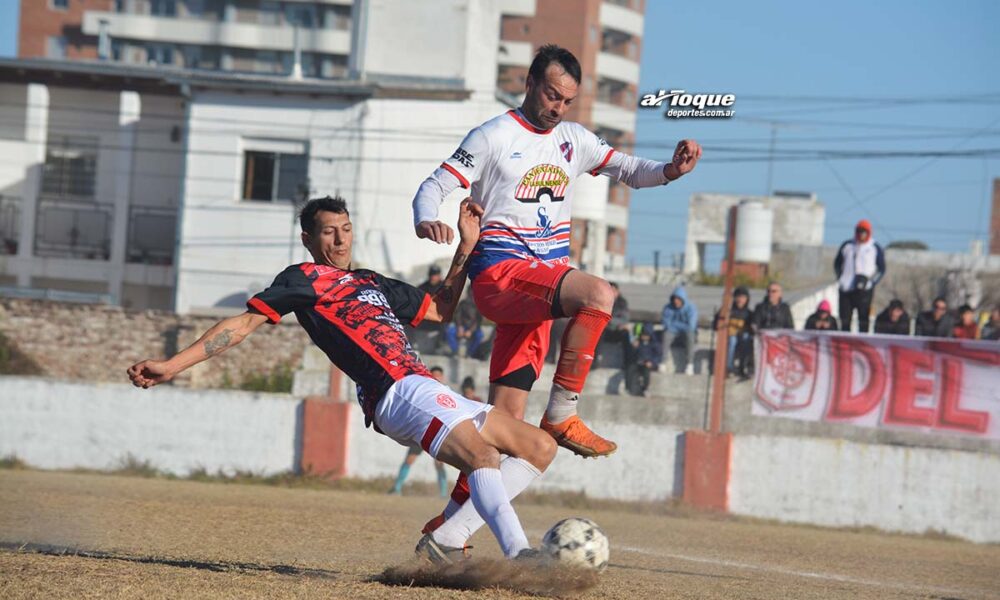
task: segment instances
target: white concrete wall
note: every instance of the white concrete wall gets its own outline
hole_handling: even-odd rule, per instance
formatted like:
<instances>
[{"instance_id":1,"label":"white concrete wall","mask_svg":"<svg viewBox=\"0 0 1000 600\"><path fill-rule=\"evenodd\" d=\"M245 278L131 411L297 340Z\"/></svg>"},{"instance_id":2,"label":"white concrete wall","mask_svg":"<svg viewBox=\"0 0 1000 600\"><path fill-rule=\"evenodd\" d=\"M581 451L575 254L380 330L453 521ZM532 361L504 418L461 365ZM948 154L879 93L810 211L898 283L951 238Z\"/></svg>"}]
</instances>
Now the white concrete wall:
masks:
<instances>
[{"instance_id":1,"label":"white concrete wall","mask_svg":"<svg viewBox=\"0 0 1000 600\"><path fill-rule=\"evenodd\" d=\"M619 449L612 457L593 460L584 460L561 448L548 470L528 489L549 492L585 492L588 497L625 500L661 500L673 497L681 492L676 452L680 429L655 425L641 425L588 419L589 426L621 444ZM362 478L395 477L406 452L405 448L387 437L365 427L361 409L355 405L352 409L348 475ZM436 474L430 457L423 455L412 467L408 481L436 482ZM447 467L451 483L457 476L457 470Z\"/></svg>"},{"instance_id":2,"label":"white concrete wall","mask_svg":"<svg viewBox=\"0 0 1000 600\"><path fill-rule=\"evenodd\" d=\"M934 530L980 542L999 542L1000 535L1000 455L936 449L864 444L841 440L789 437L738 435L734 439L730 488L730 511L736 514L794 522L833 526L870 526L889 531L920 533Z\"/></svg>"},{"instance_id":3,"label":"white concrete wall","mask_svg":"<svg viewBox=\"0 0 1000 600\"><path fill-rule=\"evenodd\" d=\"M245 471L268 475L295 470L298 402L287 395L221 391L191 390L169 387L140 390L126 384L77 384L34 378L0 377L0 456L14 455L35 467L49 469L116 469L128 455L169 473L184 475L202 467L211 473Z\"/></svg>"}]
</instances>

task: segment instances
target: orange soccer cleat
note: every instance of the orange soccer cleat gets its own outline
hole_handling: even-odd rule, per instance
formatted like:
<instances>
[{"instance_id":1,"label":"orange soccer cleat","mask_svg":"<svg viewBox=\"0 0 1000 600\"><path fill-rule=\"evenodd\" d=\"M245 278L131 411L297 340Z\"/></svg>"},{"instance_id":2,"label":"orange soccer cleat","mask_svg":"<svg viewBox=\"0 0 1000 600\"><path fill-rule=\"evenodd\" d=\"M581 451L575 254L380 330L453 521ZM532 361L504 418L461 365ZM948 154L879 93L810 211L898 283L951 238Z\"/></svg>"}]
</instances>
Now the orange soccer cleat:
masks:
<instances>
[{"instance_id":1,"label":"orange soccer cleat","mask_svg":"<svg viewBox=\"0 0 1000 600\"><path fill-rule=\"evenodd\" d=\"M543 416L539 427L550 434L557 442L561 446L568 449L579 456L587 458L610 455L616 451L617 447L615 443L601 437L590 430L577 415L575 415L560 423L552 424Z\"/></svg>"}]
</instances>

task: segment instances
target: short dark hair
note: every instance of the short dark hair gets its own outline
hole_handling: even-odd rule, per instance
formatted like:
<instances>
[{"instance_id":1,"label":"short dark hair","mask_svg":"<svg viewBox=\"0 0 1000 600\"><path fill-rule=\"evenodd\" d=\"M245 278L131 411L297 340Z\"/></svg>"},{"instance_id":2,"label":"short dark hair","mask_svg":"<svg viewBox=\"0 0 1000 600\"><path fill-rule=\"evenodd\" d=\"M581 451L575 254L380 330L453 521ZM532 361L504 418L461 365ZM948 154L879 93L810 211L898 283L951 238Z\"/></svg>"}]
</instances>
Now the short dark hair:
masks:
<instances>
[{"instance_id":1,"label":"short dark hair","mask_svg":"<svg viewBox=\"0 0 1000 600\"><path fill-rule=\"evenodd\" d=\"M428 369L432 372L439 372L443 374L444 370L441 366L435 365Z\"/></svg>"},{"instance_id":2,"label":"short dark hair","mask_svg":"<svg viewBox=\"0 0 1000 600\"><path fill-rule=\"evenodd\" d=\"M473 378L470 376L466 376L461 383L461 389L465 389L467 388L475 390L475 384Z\"/></svg>"},{"instance_id":3,"label":"short dark hair","mask_svg":"<svg viewBox=\"0 0 1000 600\"><path fill-rule=\"evenodd\" d=\"M535 84L544 81L547 68L553 63L557 63L579 86L582 76L582 72L580 64L576 57L569 51L554 44L546 44L539 48L530 66L528 75Z\"/></svg>"},{"instance_id":4,"label":"short dark hair","mask_svg":"<svg viewBox=\"0 0 1000 600\"><path fill-rule=\"evenodd\" d=\"M321 198L315 198L308 201L302 208L299 214L300 224L302 231L312 234L314 231L316 223L316 214L320 211L326 211L341 214L349 215L345 200L339 196L335 197L326 196Z\"/></svg>"},{"instance_id":5,"label":"short dark hair","mask_svg":"<svg viewBox=\"0 0 1000 600\"><path fill-rule=\"evenodd\" d=\"M941 296L937 296L932 302L932 306L940 302L941 303L945 304L945 306L947 306L947 302L945 298Z\"/></svg>"},{"instance_id":6,"label":"short dark hair","mask_svg":"<svg viewBox=\"0 0 1000 600\"><path fill-rule=\"evenodd\" d=\"M963 314L969 312L974 312L974 309L968 304L964 304L958 308L958 314Z\"/></svg>"}]
</instances>

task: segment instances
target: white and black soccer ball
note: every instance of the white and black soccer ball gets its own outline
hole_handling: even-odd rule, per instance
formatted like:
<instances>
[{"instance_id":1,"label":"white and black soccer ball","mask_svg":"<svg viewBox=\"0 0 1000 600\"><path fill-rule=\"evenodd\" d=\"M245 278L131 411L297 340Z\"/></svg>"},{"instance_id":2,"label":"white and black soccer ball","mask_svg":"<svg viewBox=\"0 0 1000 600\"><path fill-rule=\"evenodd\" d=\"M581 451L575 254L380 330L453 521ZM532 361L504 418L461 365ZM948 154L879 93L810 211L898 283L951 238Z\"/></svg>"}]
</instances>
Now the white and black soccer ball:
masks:
<instances>
[{"instance_id":1,"label":"white and black soccer ball","mask_svg":"<svg viewBox=\"0 0 1000 600\"><path fill-rule=\"evenodd\" d=\"M606 535L597 524L587 518L568 518L557 523L544 535L541 546L542 553L554 560L566 565L602 571L607 567L609 559L609 541Z\"/></svg>"}]
</instances>

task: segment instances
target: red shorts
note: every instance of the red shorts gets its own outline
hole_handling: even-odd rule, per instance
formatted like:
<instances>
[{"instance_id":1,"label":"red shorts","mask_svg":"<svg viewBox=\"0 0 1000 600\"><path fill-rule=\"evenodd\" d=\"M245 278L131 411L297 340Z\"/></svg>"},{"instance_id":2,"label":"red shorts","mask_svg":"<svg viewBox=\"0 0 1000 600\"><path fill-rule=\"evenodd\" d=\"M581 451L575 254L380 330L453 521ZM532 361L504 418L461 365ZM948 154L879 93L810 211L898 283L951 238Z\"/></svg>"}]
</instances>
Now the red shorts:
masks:
<instances>
[{"instance_id":1,"label":"red shorts","mask_svg":"<svg viewBox=\"0 0 1000 600\"><path fill-rule=\"evenodd\" d=\"M476 277L472 285L473 298L480 312L497 325L490 367L490 380L494 381L527 365L532 365L537 376L540 372L549 346L549 337L553 319L552 306L559 284L572 267L565 264L553 264L531 259L508 259L489 267Z\"/></svg>"}]
</instances>

